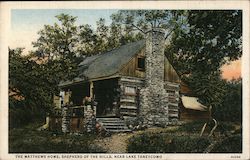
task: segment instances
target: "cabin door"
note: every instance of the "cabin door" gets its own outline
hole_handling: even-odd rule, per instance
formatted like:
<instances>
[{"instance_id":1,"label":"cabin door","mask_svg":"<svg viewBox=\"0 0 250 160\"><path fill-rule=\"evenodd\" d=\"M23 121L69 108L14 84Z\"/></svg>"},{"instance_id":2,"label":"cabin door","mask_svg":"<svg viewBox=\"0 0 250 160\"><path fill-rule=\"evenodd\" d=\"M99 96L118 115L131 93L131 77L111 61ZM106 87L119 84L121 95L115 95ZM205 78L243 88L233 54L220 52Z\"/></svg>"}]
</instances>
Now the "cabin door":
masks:
<instances>
[{"instance_id":1,"label":"cabin door","mask_svg":"<svg viewBox=\"0 0 250 160\"><path fill-rule=\"evenodd\" d=\"M97 109L96 111L97 117L116 117L117 115L117 111L118 105L117 107L118 94L117 89L118 83L117 79L110 79L108 80L95 81L94 84L94 88L93 88L95 100L97 103Z\"/></svg>"}]
</instances>

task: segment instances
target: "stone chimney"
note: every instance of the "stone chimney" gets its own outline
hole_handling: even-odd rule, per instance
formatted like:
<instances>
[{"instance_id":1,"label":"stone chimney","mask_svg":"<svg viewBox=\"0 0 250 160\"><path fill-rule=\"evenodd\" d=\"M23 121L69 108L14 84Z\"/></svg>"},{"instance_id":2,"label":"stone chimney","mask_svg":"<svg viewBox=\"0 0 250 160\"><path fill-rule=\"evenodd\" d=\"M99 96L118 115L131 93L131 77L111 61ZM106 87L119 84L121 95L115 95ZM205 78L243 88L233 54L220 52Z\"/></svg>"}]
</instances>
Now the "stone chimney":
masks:
<instances>
[{"instance_id":1,"label":"stone chimney","mask_svg":"<svg viewBox=\"0 0 250 160\"><path fill-rule=\"evenodd\" d=\"M140 91L140 116L144 119L144 124L148 126L159 125L166 125L169 119L168 116L168 95L164 87L164 51L165 45L164 47L165 41L164 30L157 28L155 28L147 32L146 36L145 67L145 86Z\"/></svg>"}]
</instances>

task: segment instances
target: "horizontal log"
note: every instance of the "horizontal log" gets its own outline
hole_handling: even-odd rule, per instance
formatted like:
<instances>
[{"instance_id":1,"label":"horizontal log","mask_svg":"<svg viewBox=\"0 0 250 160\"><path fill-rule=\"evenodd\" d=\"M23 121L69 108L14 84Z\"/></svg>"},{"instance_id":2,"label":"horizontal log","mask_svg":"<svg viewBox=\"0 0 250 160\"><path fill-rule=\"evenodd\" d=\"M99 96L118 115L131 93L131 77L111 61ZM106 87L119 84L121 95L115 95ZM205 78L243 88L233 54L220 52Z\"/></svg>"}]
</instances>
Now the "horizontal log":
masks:
<instances>
[{"instance_id":1,"label":"horizontal log","mask_svg":"<svg viewBox=\"0 0 250 160\"><path fill-rule=\"evenodd\" d=\"M121 114L126 115L133 116L137 116L137 113L133 113L129 112L121 111Z\"/></svg>"},{"instance_id":2,"label":"horizontal log","mask_svg":"<svg viewBox=\"0 0 250 160\"><path fill-rule=\"evenodd\" d=\"M167 82L165 82L166 87L167 86L174 87L178 87L179 88L180 87L179 83Z\"/></svg>"},{"instance_id":3,"label":"horizontal log","mask_svg":"<svg viewBox=\"0 0 250 160\"><path fill-rule=\"evenodd\" d=\"M143 80L138 79L134 78L131 78L121 77L120 82L128 82L137 83L141 83L142 85L143 81Z\"/></svg>"},{"instance_id":4,"label":"horizontal log","mask_svg":"<svg viewBox=\"0 0 250 160\"><path fill-rule=\"evenodd\" d=\"M179 112L178 108L174 109L170 108L172 109L169 108L169 112Z\"/></svg>"},{"instance_id":5,"label":"horizontal log","mask_svg":"<svg viewBox=\"0 0 250 160\"><path fill-rule=\"evenodd\" d=\"M168 104L169 106L173 106L178 107L178 103L173 103L169 102Z\"/></svg>"},{"instance_id":6,"label":"horizontal log","mask_svg":"<svg viewBox=\"0 0 250 160\"><path fill-rule=\"evenodd\" d=\"M178 114L169 113L169 117L178 117Z\"/></svg>"},{"instance_id":7,"label":"horizontal log","mask_svg":"<svg viewBox=\"0 0 250 160\"><path fill-rule=\"evenodd\" d=\"M126 98L120 100L121 104L123 102L132 103L136 103L136 100L134 99L124 99Z\"/></svg>"},{"instance_id":8,"label":"horizontal log","mask_svg":"<svg viewBox=\"0 0 250 160\"><path fill-rule=\"evenodd\" d=\"M137 107L135 106L131 106L121 105L120 108L123 109L130 109L137 110Z\"/></svg>"}]
</instances>

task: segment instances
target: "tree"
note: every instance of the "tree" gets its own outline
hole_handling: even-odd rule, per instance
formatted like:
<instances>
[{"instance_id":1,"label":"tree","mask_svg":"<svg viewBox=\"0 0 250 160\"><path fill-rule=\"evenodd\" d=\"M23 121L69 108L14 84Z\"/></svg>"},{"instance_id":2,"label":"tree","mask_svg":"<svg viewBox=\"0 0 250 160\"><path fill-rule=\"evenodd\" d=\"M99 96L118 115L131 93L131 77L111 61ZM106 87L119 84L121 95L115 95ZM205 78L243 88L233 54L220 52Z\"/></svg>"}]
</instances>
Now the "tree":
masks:
<instances>
[{"instance_id":1,"label":"tree","mask_svg":"<svg viewBox=\"0 0 250 160\"><path fill-rule=\"evenodd\" d=\"M226 91L224 95L223 96L221 106L216 108L215 112L214 110L214 115L216 119L223 121L242 122L242 80L240 79L234 79L230 81L228 81L226 82L225 89Z\"/></svg>"},{"instance_id":2,"label":"tree","mask_svg":"<svg viewBox=\"0 0 250 160\"><path fill-rule=\"evenodd\" d=\"M205 74L209 74L215 72L219 70L221 66L230 61L235 60L241 57L242 51L242 15L241 11L233 10L235 11L187 11L187 28L183 30L175 30L169 45L166 50L166 54L172 61L172 62L182 76L184 76L197 71L202 72Z\"/></svg>"},{"instance_id":3,"label":"tree","mask_svg":"<svg viewBox=\"0 0 250 160\"><path fill-rule=\"evenodd\" d=\"M38 32L39 36L36 42L33 42L33 47L37 48L33 55L44 58L46 62L42 64L47 70L45 73L49 81L53 83L52 87L53 86L57 86L59 81L74 78L77 74L77 67L79 63L82 59L82 55L86 53L81 50L81 44L78 42L82 42L79 37L79 32L82 28L75 25L76 17L64 14L61 14L56 16L60 24L55 23L53 26L49 25L45 25L43 29Z\"/></svg>"},{"instance_id":4,"label":"tree","mask_svg":"<svg viewBox=\"0 0 250 160\"><path fill-rule=\"evenodd\" d=\"M51 108L52 104L51 94L54 88L50 84L50 82L46 79L45 72L43 66L38 64L31 56L23 56L22 54L23 48L18 48L16 49L9 49L9 97L10 127L19 127L24 124L30 122L35 119L39 119Z\"/></svg>"},{"instance_id":5,"label":"tree","mask_svg":"<svg viewBox=\"0 0 250 160\"><path fill-rule=\"evenodd\" d=\"M206 105L211 105L215 106L220 105L223 96L226 90L223 86L223 80L221 80L221 73L220 69L222 65L238 58L241 57L242 51L242 15L241 11L233 10L235 11L187 11L187 28L184 30L175 30L170 41L170 45L166 46L166 54L173 64L181 77L191 88Z\"/></svg>"},{"instance_id":6,"label":"tree","mask_svg":"<svg viewBox=\"0 0 250 160\"><path fill-rule=\"evenodd\" d=\"M122 29L120 24L117 24L113 22L110 25L109 34L108 41L108 45L110 49L116 48L120 46L121 44L121 37L122 37L121 35Z\"/></svg>"},{"instance_id":7,"label":"tree","mask_svg":"<svg viewBox=\"0 0 250 160\"><path fill-rule=\"evenodd\" d=\"M85 25L80 25L79 28L79 35L78 37L79 41L79 45L77 46L79 51L83 54L86 55L91 55L96 54L96 50L95 50L98 39L98 37L91 27L91 26L87 24Z\"/></svg>"},{"instance_id":8,"label":"tree","mask_svg":"<svg viewBox=\"0 0 250 160\"><path fill-rule=\"evenodd\" d=\"M60 23L60 24L55 23L53 26L49 25L44 25L44 28L38 32L39 36L38 40L35 42L33 42L33 46L38 49L36 51L37 55L42 56L48 58L48 60L52 60L58 58L70 58L76 54L77 52L77 48L75 47L77 40L77 28L75 24L76 20L76 17L70 16L65 14L61 14L56 16L56 17Z\"/></svg>"},{"instance_id":9,"label":"tree","mask_svg":"<svg viewBox=\"0 0 250 160\"><path fill-rule=\"evenodd\" d=\"M18 97L23 97L27 106L31 109L35 109L35 106L42 106L44 110L48 109L50 105L51 105L50 100L51 93L53 93L53 86L51 86L51 83L47 78L45 74L46 71L43 65L38 64L36 61L29 56L22 56L21 54L23 49L18 48L16 49L9 49L9 91L13 93L11 97L13 98Z\"/></svg>"},{"instance_id":10,"label":"tree","mask_svg":"<svg viewBox=\"0 0 250 160\"><path fill-rule=\"evenodd\" d=\"M121 25L126 33L125 35L129 36L129 35L133 33L140 34L141 36L142 32L144 34L149 30L153 28L161 28L165 29L166 33L166 38L167 38L172 34L173 30L175 30L182 26L181 24L184 24L185 20L185 12L183 11L162 10L121 10L116 14L114 14L111 16L113 23Z\"/></svg>"},{"instance_id":11,"label":"tree","mask_svg":"<svg viewBox=\"0 0 250 160\"><path fill-rule=\"evenodd\" d=\"M105 19L101 18L100 17L99 21L96 22L97 26L96 33L98 37L97 45L96 43L95 46L96 44L96 49L97 53L101 53L105 51L109 48L108 45L108 40L109 34L108 36L109 27L105 25Z\"/></svg>"}]
</instances>

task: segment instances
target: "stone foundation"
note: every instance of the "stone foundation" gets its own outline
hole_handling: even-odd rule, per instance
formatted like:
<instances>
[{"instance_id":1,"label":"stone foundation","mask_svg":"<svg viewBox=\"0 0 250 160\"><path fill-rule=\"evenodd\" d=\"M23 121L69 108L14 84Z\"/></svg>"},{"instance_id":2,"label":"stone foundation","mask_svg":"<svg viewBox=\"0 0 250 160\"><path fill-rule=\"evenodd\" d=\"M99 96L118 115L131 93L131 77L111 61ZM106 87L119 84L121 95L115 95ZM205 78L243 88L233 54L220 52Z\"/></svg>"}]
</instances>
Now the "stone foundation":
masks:
<instances>
[{"instance_id":1,"label":"stone foundation","mask_svg":"<svg viewBox=\"0 0 250 160\"><path fill-rule=\"evenodd\" d=\"M70 124L70 115L69 108L65 106L63 107L62 108L62 132L64 133L68 133L69 132Z\"/></svg>"},{"instance_id":2,"label":"stone foundation","mask_svg":"<svg viewBox=\"0 0 250 160\"><path fill-rule=\"evenodd\" d=\"M84 123L85 131L89 133L89 132L93 132L95 131L96 119L96 106L94 106L88 105L84 107Z\"/></svg>"},{"instance_id":3,"label":"stone foundation","mask_svg":"<svg viewBox=\"0 0 250 160\"><path fill-rule=\"evenodd\" d=\"M81 107L84 111L84 115L80 116L77 117L73 116L73 111L71 107L66 106L62 107L62 126L61 124L62 132L65 133L73 132L76 130L81 133L86 132L95 132L96 118L96 106L93 106L89 104L83 107L81 105L80 109ZM81 122L79 128L76 128L74 119L79 119Z\"/></svg>"}]
</instances>

